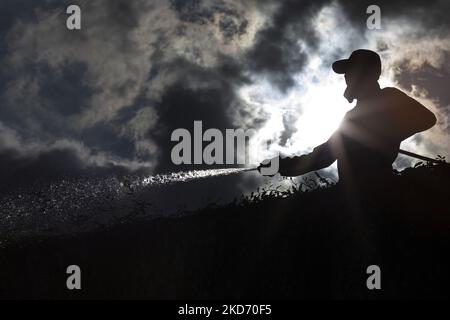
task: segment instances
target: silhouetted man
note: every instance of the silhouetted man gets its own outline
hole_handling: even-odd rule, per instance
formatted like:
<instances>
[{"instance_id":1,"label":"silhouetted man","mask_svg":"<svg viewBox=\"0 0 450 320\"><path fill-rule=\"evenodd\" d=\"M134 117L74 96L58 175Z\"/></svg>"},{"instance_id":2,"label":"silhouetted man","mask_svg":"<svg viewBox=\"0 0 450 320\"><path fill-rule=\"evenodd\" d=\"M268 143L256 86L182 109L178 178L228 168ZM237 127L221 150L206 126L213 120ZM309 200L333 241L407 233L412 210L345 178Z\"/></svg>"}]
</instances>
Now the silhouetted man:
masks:
<instances>
[{"instance_id":1,"label":"silhouetted man","mask_svg":"<svg viewBox=\"0 0 450 320\"><path fill-rule=\"evenodd\" d=\"M367 186L375 186L388 182L392 174L392 164L397 156L401 141L417 133L431 128L436 122L435 115L418 102L395 88L380 88L378 81L381 71L381 61L378 54L369 50L355 50L348 59L340 60L333 63L332 68L337 74L344 74L347 87L344 96L350 103L357 98L357 105L346 114L339 128L326 142L314 148L312 153L298 157L280 159L279 173L284 176L296 176L327 167L337 160L340 184L348 185L353 190L360 190Z\"/></svg>"}]
</instances>

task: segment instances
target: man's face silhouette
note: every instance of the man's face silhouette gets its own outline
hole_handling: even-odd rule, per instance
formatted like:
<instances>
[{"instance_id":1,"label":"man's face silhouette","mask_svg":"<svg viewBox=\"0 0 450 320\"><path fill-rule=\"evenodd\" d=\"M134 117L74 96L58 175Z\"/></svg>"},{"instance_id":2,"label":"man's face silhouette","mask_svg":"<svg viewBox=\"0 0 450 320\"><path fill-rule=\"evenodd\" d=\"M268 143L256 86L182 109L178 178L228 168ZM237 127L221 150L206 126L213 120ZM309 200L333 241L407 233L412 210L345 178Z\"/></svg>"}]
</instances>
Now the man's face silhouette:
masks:
<instances>
[{"instance_id":1,"label":"man's face silhouette","mask_svg":"<svg viewBox=\"0 0 450 320\"><path fill-rule=\"evenodd\" d=\"M370 50L362 49L353 51L349 58L336 61L332 64L332 67L335 72L339 74L344 74L347 87L344 94L345 98L351 103L355 99L360 99L368 96L372 94L372 91L379 87L377 82L381 72L381 60L378 54Z\"/></svg>"},{"instance_id":2,"label":"man's face silhouette","mask_svg":"<svg viewBox=\"0 0 450 320\"><path fill-rule=\"evenodd\" d=\"M361 83L364 81L364 78L359 70L351 69L350 69L344 75L347 86L347 87L344 93L344 97L352 104L353 100L358 98L358 94Z\"/></svg>"},{"instance_id":3,"label":"man's face silhouette","mask_svg":"<svg viewBox=\"0 0 450 320\"><path fill-rule=\"evenodd\" d=\"M378 76L369 70L367 71L360 68L351 68L346 72L344 76L347 87L344 93L344 97L351 103L352 103L354 99L359 99L363 97L369 95L370 91L378 81Z\"/></svg>"}]
</instances>

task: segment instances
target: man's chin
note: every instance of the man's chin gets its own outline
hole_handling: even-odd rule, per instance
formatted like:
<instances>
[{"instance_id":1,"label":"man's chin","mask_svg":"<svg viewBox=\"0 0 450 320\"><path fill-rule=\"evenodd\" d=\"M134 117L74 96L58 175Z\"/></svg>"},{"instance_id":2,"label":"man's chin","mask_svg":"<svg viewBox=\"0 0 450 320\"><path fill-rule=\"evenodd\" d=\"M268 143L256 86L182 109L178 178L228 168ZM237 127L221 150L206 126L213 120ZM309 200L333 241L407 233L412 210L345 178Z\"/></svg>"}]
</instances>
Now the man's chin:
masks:
<instances>
[{"instance_id":1,"label":"man's chin","mask_svg":"<svg viewBox=\"0 0 450 320\"><path fill-rule=\"evenodd\" d=\"M348 100L349 103L352 103L353 102L355 98L351 92L350 88L347 87L347 88L344 93L344 97Z\"/></svg>"}]
</instances>

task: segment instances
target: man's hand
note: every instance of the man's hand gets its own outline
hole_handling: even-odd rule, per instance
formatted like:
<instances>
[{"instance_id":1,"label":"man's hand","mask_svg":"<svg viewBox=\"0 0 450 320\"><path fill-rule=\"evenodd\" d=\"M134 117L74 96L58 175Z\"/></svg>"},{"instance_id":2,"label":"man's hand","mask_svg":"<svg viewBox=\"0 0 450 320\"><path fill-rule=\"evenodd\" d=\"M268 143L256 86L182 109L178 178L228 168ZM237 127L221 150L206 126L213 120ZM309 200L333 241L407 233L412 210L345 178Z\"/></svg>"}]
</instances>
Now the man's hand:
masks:
<instances>
[{"instance_id":1,"label":"man's hand","mask_svg":"<svg viewBox=\"0 0 450 320\"><path fill-rule=\"evenodd\" d=\"M262 175L267 176L273 176L277 174L279 170L279 157L274 157L276 158L268 159L264 160L257 168L257 169Z\"/></svg>"}]
</instances>

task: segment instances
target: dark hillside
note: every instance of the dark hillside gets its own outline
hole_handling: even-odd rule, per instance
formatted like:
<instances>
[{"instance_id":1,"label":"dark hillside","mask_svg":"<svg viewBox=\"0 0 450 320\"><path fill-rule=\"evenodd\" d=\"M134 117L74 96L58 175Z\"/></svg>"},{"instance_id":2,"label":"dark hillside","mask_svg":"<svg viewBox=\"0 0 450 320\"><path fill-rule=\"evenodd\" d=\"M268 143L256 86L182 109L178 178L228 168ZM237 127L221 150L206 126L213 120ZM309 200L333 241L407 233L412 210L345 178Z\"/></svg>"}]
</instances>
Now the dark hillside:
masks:
<instances>
[{"instance_id":1,"label":"dark hillside","mask_svg":"<svg viewBox=\"0 0 450 320\"><path fill-rule=\"evenodd\" d=\"M292 190L283 194L273 191L260 193L225 206L208 208L182 217L133 222L102 231L74 236L43 239L2 249L0 265L0 298L185 298L194 299L217 298L347 298L448 297L450 281L450 187L450 166L443 165L424 165L403 171L396 177L395 186L377 186L377 192L358 206L350 205L347 196L334 185L306 192ZM66 266L78 264L82 270L82 291L73 292L66 290ZM366 267L373 264L379 265L382 273L382 291L369 291L366 287Z\"/></svg>"}]
</instances>

